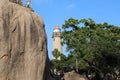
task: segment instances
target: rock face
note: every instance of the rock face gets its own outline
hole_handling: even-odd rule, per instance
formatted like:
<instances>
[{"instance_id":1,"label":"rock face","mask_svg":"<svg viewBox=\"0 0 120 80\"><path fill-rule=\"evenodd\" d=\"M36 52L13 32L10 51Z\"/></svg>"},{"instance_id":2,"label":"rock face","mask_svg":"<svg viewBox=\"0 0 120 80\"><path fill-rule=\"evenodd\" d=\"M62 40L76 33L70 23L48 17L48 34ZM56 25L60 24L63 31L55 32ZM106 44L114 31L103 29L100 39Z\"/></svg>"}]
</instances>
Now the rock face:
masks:
<instances>
[{"instance_id":1,"label":"rock face","mask_svg":"<svg viewBox=\"0 0 120 80\"><path fill-rule=\"evenodd\" d=\"M21 4L22 1L20 0L9 0L9 1L14 3Z\"/></svg>"},{"instance_id":2,"label":"rock face","mask_svg":"<svg viewBox=\"0 0 120 80\"><path fill-rule=\"evenodd\" d=\"M15 3L11 2L8 0L0 0L0 80L48 80L49 76L49 62L47 52L46 33L45 33L43 20L38 15L26 8ZM13 1L15 0L10 0Z\"/></svg>"},{"instance_id":3,"label":"rock face","mask_svg":"<svg viewBox=\"0 0 120 80\"><path fill-rule=\"evenodd\" d=\"M64 74L64 79L67 80L88 80L88 79L84 77L73 71L69 72L68 72Z\"/></svg>"}]
</instances>

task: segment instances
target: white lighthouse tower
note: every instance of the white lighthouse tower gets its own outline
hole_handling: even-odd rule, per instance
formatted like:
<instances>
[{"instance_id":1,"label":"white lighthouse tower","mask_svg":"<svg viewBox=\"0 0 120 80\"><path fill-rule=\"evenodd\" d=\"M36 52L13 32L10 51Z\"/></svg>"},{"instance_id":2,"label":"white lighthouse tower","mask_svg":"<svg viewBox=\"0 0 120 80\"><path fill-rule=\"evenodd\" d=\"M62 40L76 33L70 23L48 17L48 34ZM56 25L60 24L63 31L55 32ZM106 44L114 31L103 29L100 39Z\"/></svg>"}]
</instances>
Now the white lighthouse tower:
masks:
<instances>
[{"instance_id":1,"label":"white lighthouse tower","mask_svg":"<svg viewBox=\"0 0 120 80\"><path fill-rule=\"evenodd\" d=\"M59 26L57 24L54 29L52 39L53 37L53 50L52 50L53 52L55 48L56 49L61 53L62 53L62 47L61 42L60 31L61 33ZM54 59L55 59L54 55L53 58ZM60 60L60 56L58 59Z\"/></svg>"}]
</instances>

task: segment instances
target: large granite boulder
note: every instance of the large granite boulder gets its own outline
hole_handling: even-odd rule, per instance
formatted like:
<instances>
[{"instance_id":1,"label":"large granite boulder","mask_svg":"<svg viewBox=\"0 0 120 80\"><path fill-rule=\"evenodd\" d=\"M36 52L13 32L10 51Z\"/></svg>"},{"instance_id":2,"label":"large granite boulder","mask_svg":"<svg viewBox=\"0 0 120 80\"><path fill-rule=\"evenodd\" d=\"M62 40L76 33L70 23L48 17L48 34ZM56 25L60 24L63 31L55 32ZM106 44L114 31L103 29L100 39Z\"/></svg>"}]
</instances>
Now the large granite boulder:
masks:
<instances>
[{"instance_id":1,"label":"large granite boulder","mask_svg":"<svg viewBox=\"0 0 120 80\"><path fill-rule=\"evenodd\" d=\"M40 16L39 16L33 12L31 10L13 2L11 1L16 1L14 0L0 0L0 80L48 80L49 78L49 63L47 51L47 43L45 30L43 21ZM17 1L21 1L22 0L15 0Z\"/></svg>"},{"instance_id":2,"label":"large granite boulder","mask_svg":"<svg viewBox=\"0 0 120 80\"><path fill-rule=\"evenodd\" d=\"M89 80L87 78L82 76L82 75L79 74L74 71L70 71L72 72L68 72L64 74L64 79L67 80Z\"/></svg>"}]
</instances>

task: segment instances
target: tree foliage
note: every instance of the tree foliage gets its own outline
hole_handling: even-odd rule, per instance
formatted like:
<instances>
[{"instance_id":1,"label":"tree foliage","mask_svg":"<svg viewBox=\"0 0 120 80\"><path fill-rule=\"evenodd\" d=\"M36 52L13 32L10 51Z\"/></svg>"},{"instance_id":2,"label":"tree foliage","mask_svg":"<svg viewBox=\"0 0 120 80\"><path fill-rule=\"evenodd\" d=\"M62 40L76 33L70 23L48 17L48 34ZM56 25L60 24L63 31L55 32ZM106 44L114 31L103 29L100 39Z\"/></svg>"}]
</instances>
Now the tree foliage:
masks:
<instances>
[{"instance_id":1,"label":"tree foliage","mask_svg":"<svg viewBox=\"0 0 120 80\"><path fill-rule=\"evenodd\" d=\"M52 55L56 58L54 59L58 59L59 58L61 53L57 50L59 49L55 49L52 51Z\"/></svg>"},{"instance_id":2,"label":"tree foliage","mask_svg":"<svg viewBox=\"0 0 120 80\"><path fill-rule=\"evenodd\" d=\"M66 50L70 53L67 59L68 62L71 62L72 65L75 66L75 63L73 63L76 57L78 59L79 69L86 69L90 67L92 65L96 66L98 69L104 73L106 73L114 71L116 69L120 69L120 63L119 65L120 57L120 28L118 26L110 25L109 24L105 22L101 24L96 23L94 20L90 19L83 19L79 20L71 18L67 20L66 20L62 27L63 29L62 35L61 37L63 41L61 42L65 45L67 45ZM72 58L71 56L72 54Z\"/></svg>"},{"instance_id":3,"label":"tree foliage","mask_svg":"<svg viewBox=\"0 0 120 80\"><path fill-rule=\"evenodd\" d=\"M58 51L58 49L54 49L52 53L55 58L55 59L52 60L51 63L52 64L51 67L54 68L62 70L63 69L66 67L66 62L65 64L66 60L66 56Z\"/></svg>"}]
</instances>

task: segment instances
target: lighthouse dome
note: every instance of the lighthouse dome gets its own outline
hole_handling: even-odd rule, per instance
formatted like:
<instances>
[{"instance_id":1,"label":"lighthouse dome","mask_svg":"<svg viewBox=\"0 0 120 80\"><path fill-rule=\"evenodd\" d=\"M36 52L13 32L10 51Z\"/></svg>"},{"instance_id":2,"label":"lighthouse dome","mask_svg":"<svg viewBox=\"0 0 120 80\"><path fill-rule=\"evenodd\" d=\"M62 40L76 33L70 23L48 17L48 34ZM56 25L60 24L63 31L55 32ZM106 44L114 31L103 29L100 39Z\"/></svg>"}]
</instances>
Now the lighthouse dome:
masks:
<instances>
[{"instance_id":1,"label":"lighthouse dome","mask_svg":"<svg viewBox=\"0 0 120 80\"><path fill-rule=\"evenodd\" d=\"M58 25L56 25L54 29L54 32L60 32L60 29Z\"/></svg>"}]
</instances>

